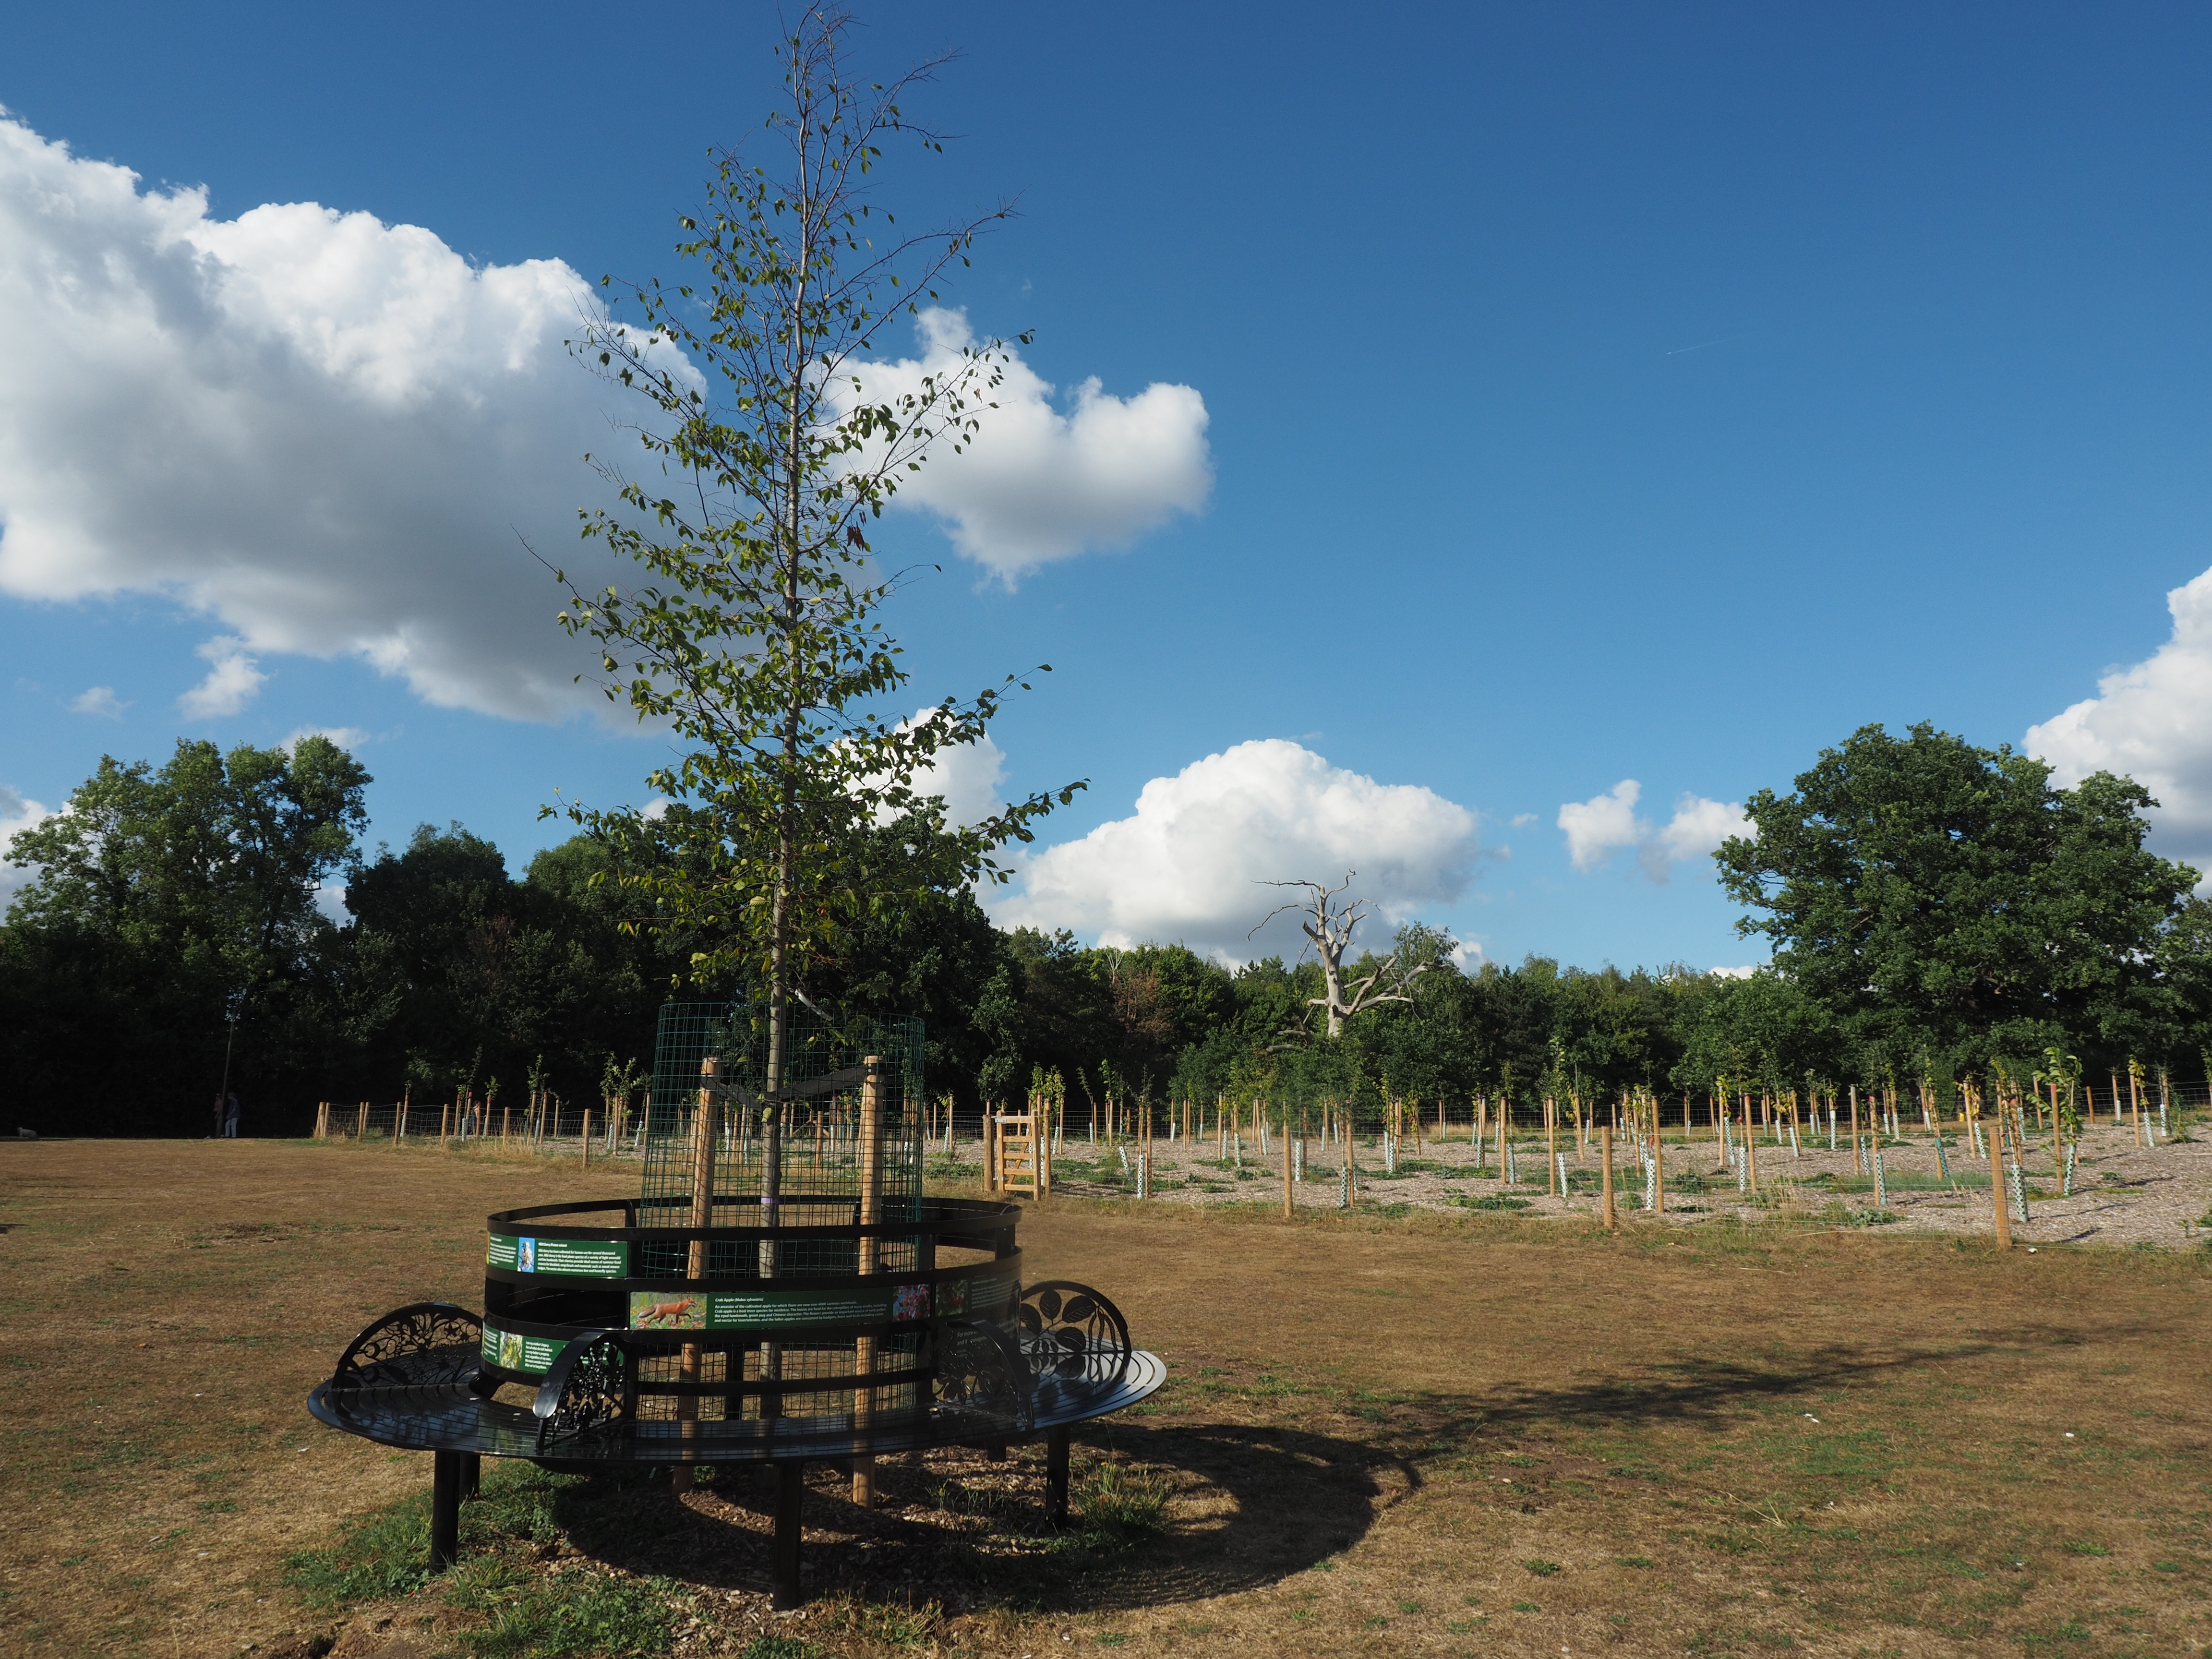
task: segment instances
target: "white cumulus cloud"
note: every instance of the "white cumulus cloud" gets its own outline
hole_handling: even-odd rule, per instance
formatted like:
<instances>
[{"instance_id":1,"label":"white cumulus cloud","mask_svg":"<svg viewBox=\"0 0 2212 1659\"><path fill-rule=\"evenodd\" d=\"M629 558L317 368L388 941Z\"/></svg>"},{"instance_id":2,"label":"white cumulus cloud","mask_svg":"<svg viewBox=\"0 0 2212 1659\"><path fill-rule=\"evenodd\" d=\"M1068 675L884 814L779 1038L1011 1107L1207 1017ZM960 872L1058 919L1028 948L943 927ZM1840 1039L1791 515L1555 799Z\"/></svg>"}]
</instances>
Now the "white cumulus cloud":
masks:
<instances>
[{"instance_id":1,"label":"white cumulus cloud","mask_svg":"<svg viewBox=\"0 0 2212 1659\"><path fill-rule=\"evenodd\" d=\"M179 709L188 718L197 720L236 715L255 697L267 678L246 650L246 641L236 636L220 636L198 647L198 653L213 665L204 678L178 698Z\"/></svg>"},{"instance_id":2,"label":"white cumulus cloud","mask_svg":"<svg viewBox=\"0 0 2212 1659\"><path fill-rule=\"evenodd\" d=\"M2069 787L2092 772L2104 770L2133 777L2161 803L2151 817L2162 852L2186 859L2202 870L2212 870L2212 569L2166 595L2172 625L2170 637L2147 659L2101 678L2097 696L2076 702L2027 732L2023 748L2052 765L2056 781Z\"/></svg>"},{"instance_id":3,"label":"white cumulus cloud","mask_svg":"<svg viewBox=\"0 0 2212 1659\"><path fill-rule=\"evenodd\" d=\"M129 704L119 699L112 687L92 686L70 701L67 706L73 712L118 720Z\"/></svg>"},{"instance_id":4,"label":"white cumulus cloud","mask_svg":"<svg viewBox=\"0 0 2212 1659\"><path fill-rule=\"evenodd\" d=\"M975 744L939 749L929 765L914 773L910 786L917 795L943 797L949 821L958 825L972 825L1001 809L1000 787L1006 758L995 743L987 736ZM910 730L933 717L936 709L925 707L901 724L901 730ZM879 786L888 780L880 774L870 781ZM888 811L878 811L878 823L889 820Z\"/></svg>"},{"instance_id":5,"label":"white cumulus cloud","mask_svg":"<svg viewBox=\"0 0 2212 1659\"><path fill-rule=\"evenodd\" d=\"M5 862L14 836L54 815L37 801L27 798L7 786L0 786L0 915L16 890L36 878L37 867L19 866Z\"/></svg>"},{"instance_id":6,"label":"white cumulus cloud","mask_svg":"<svg viewBox=\"0 0 2212 1659\"><path fill-rule=\"evenodd\" d=\"M1649 832L1649 825L1638 818L1634 811L1640 796L1640 785L1636 780L1624 780L1612 790L1584 802L1563 804L1558 816L1558 827L1565 832L1571 863L1580 871L1595 867L1617 849L1638 845Z\"/></svg>"},{"instance_id":7,"label":"white cumulus cloud","mask_svg":"<svg viewBox=\"0 0 2212 1659\"><path fill-rule=\"evenodd\" d=\"M0 594L50 602L153 593L210 617L240 643L230 666L185 694L188 710L242 707L253 655L356 656L434 703L531 720L558 720L582 708L620 719L575 673L597 659L554 624L560 595L524 541L591 587L606 569L597 545L579 544L575 510L607 498L586 452L626 459L629 440L610 431L606 415L644 412L571 360L563 345L597 303L587 283L558 258L475 265L428 230L305 203L260 205L230 221L211 217L204 189L146 191L127 167L82 159L0 111ZM1188 387L1159 385L1122 400L1087 381L1056 407L1051 387L1017 360L982 440L916 474L908 501L939 515L962 550L1002 576L1091 547L1118 545L1169 515L1202 506L1210 483L1203 401ZM948 359L967 326L955 313L932 313L920 359L863 370L889 392Z\"/></svg>"},{"instance_id":8,"label":"white cumulus cloud","mask_svg":"<svg viewBox=\"0 0 2212 1659\"><path fill-rule=\"evenodd\" d=\"M1006 759L995 743L987 736L975 744L939 750L928 769L915 775L912 786L919 794L943 796L950 821L961 825L973 824L992 815L1003 806L1000 789Z\"/></svg>"},{"instance_id":9,"label":"white cumulus cloud","mask_svg":"<svg viewBox=\"0 0 2212 1659\"><path fill-rule=\"evenodd\" d=\"M1658 826L1636 814L1642 788L1638 781L1626 778L1609 790L1586 801L1563 804L1557 817L1558 827L1564 832L1571 860L1575 869L1587 871L1601 866L1618 850L1633 848L1644 874L1656 884L1667 882L1671 865L1705 858L1731 836L1747 833L1749 825L1740 804L1717 802L1686 792L1678 798L1672 818Z\"/></svg>"},{"instance_id":10,"label":"white cumulus cloud","mask_svg":"<svg viewBox=\"0 0 2212 1659\"><path fill-rule=\"evenodd\" d=\"M310 726L296 728L276 745L289 754L294 751L303 738L313 736L324 737L339 748L350 753L372 739L372 734L363 728L343 726Z\"/></svg>"},{"instance_id":11,"label":"white cumulus cloud","mask_svg":"<svg viewBox=\"0 0 2212 1659\"><path fill-rule=\"evenodd\" d=\"M1090 549L1121 547L1179 513L1196 513L1207 500L1212 480L1204 398L1190 386L1158 382L1127 399L1106 393L1095 376L1081 382L1056 407L1055 390L1017 356L1008 366L978 435L958 453L942 448L902 484L896 501L937 514L960 551L1005 580ZM975 337L963 313L933 307L919 319L920 357L867 366L860 374L867 397L879 399L916 390L925 376L945 374Z\"/></svg>"},{"instance_id":12,"label":"white cumulus cloud","mask_svg":"<svg viewBox=\"0 0 2212 1659\"><path fill-rule=\"evenodd\" d=\"M1253 939L1246 934L1291 892L1260 883L1306 878L1333 884L1356 869L1352 895L1370 900L1380 925L1364 943L1383 946L1390 928L1428 905L1452 901L1466 890L1479 852L1476 814L1420 786L1382 785L1285 739L1248 741L1145 785L1133 814L1024 860L1022 890L994 907L1000 924L1069 928L1110 945L1176 941L1231 963L1276 953L1294 957L1304 943L1291 916L1279 917Z\"/></svg>"},{"instance_id":13,"label":"white cumulus cloud","mask_svg":"<svg viewBox=\"0 0 2212 1659\"><path fill-rule=\"evenodd\" d=\"M231 221L211 218L204 191L143 191L127 168L76 158L15 121L0 118L0 591L27 599L71 600L141 592L165 595L220 621L238 645L184 701L188 713L216 714L243 705L254 652L360 656L434 702L543 720L586 702L570 677L589 659L556 630L553 585L516 542L519 531L574 564L574 511L593 483L580 455L607 441L598 383L562 351L589 290L557 260L475 267L428 231L304 204L259 206Z\"/></svg>"}]
</instances>

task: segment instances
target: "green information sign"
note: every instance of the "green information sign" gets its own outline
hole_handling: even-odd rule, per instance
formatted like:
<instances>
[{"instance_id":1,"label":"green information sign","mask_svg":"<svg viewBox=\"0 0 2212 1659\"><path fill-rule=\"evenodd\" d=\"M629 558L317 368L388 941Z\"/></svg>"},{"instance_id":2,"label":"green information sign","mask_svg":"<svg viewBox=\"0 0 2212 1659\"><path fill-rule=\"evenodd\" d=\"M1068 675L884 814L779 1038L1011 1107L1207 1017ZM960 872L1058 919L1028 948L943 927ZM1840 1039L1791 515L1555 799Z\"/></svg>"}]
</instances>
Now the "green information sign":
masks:
<instances>
[{"instance_id":1,"label":"green information sign","mask_svg":"<svg viewBox=\"0 0 2212 1659\"><path fill-rule=\"evenodd\" d=\"M626 1241L550 1239L492 1235L489 1242L487 1261L489 1266L513 1269L521 1273L593 1278L623 1278L629 1273L629 1244Z\"/></svg>"},{"instance_id":2,"label":"green information sign","mask_svg":"<svg viewBox=\"0 0 2212 1659\"><path fill-rule=\"evenodd\" d=\"M512 1331L499 1330L487 1323L483 1330L482 1352L486 1362L507 1370L530 1376L544 1376L568 1344L558 1339L526 1336Z\"/></svg>"}]
</instances>

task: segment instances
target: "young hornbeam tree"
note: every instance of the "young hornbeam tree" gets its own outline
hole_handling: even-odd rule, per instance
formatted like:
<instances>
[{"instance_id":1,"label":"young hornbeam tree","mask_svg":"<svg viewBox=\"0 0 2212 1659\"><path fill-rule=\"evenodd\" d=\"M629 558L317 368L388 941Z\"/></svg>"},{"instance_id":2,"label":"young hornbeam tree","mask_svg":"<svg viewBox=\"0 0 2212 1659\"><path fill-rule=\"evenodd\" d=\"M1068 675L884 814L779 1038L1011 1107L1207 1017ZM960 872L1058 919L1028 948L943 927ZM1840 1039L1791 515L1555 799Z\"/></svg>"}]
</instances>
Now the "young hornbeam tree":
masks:
<instances>
[{"instance_id":1,"label":"young hornbeam tree","mask_svg":"<svg viewBox=\"0 0 2212 1659\"><path fill-rule=\"evenodd\" d=\"M1338 903L1337 896L1347 890L1357 871L1348 871L1345 881L1331 888L1310 880L1267 881L1258 884L1305 890L1306 896L1276 907L1248 935L1248 939L1276 916L1287 911L1302 914L1301 928L1321 961L1325 995L1307 1000L1309 1006L1325 1010L1328 1037L1340 1037L1345 1022L1364 1008L1387 1002L1411 1002L1408 988L1413 980L1435 964L1427 959L1402 968L1395 951L1365 976L1346 988L1343 966L1357 925L1367 917L1366 901L1352 899Z\"/></svg>"},{"instance_id":2,"label":"young hornbeam tree","mask_svg":"<svg viewBox=\"0 0 2212 1659\"><path fill-rule=\"evenodd\" d=\"M574 820L613 843L621 880L653 894L658 931L690 941L693 982L742 981L767 1008L767 1096L784 1088L789 1005L854 917L982 878L1006 879L992 855L1054 805L1040 793L970 826L946 823L941 799L917 793L939 751L976 742L1018 678L911 720L890 701L908 678L876 613L899 583L870 561L868 529L904 479L944 443L957 452L975 438L1011 353L991 340L898 395L872 395L867 378L885 327L937 297L933 285L1008 209L929 232L905 234L871 199L870 173L893 140L940 150L939 136L904 115L901 100L944 61L932 60L883 85L854 77L839 57L843 15L810 9L779 45L788 101L766 125L785 148L775 177L738 153L719 152L705 210L681 221L696 284L603 283L635 314L592 319L572 347L602 374L641 394L653 412L636 430L648 465L639 477L597 459L628 510L583 514L583 534L645 568L641 586L585 592L570 582L562 625L598 643L606 696L671 731L687 752L648 779L668 805L658 821L631 810L570 810Z\"/></svg>"}]
</instances>

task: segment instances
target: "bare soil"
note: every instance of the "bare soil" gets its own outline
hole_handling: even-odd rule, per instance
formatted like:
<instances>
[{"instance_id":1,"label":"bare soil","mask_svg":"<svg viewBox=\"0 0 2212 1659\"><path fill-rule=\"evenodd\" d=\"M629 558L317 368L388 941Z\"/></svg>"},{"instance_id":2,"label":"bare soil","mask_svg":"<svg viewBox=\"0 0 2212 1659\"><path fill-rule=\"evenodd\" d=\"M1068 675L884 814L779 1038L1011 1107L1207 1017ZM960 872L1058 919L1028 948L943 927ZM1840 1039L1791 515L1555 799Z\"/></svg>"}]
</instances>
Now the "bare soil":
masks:
<instances>
[{"instance_id":1,"label":"bare soil","mask_svg":"<svg viewBox=\"0 0 2212 1659\"><path fill-rule=\"evenodd\" d=\"M2167 1654L2212 1642L2212 1441L2203 1419L2212 1260L2169 1220L2161 1249L2098 1249L2045 1237L2033 1253L1989 1247L1986 1189L1961 1200L1954 1237L1819 1224L1816 1206L1728 1206L1662 1223L1631 1211L1607 1237L1581 1201L1547 1221L1436 1208L1381 1213L1055 1198L1024 1218L1027 1273L1097 1284L1173 1369L1160 1396L1093 1433L1084 1456L1115 1461L1170 1492L1159 1534L1073 1565L1041 1549L1042 1464L959 1452L887 1469L890 1503L864 1515L824 1469L809 1501L808 1565L817 1604L786 1620L765 1611L765 1505L741 1473L678 1501L655 1487L581 1507L545 1571L669 1575L694 1593L676 1653L736 1653L769 1631L830 1654L1122 1652ZM624 1190L635 1171L404 1148L243 1141L0 1143L0 1652L302 1655L334 1640L346 1659L439 1652L461 1632L429 1592L386 1605L318 1614L284 1586L285 1557L428 1484L428 1463L321 1429L303 1399L353 1332L380 1310L424 1296L477 1304L486 1212ZM2096 1150L2096 1172L2183 1181L2203 1149ZM2095 1241L2156 1189L2098 1182Z\"/></svg>"},{"instance_id":2,"label":"bare soil","mask_svg":"<svg viewBox=\"0 0 2212 1659\"><path fill-rule=\"evenodd\" d=\"M1945 1152L1916 1126L1881 1145L1885 1191L1877 1203L1869 1156L1854 1162L1846 1130L1832 1152L1824 1137L1801 1136L1796 1146L1762 1137L1755 1151L1756 1196L1745 1190L1711 1129L1669 1130L1663 1141L1667 1191L1664 1212L1650 1218L1682 1227L1729 1224L1776 1208L1846 1224L1879 1224L1913 1232L1995 1235L1988 1161L1959 1147L1956 1131L1947 1131ZM2067 1194L2046 1137L2037 1137L2022 1165L2028 1188L2029 1220L2011 1222L2015 1243L2189 1246L2212 1208L2212 1135L2199 1130L2148 1146L2108 1119L2083 1133L2071 1193ZM1547 1146L1523 1130L1516 1151L1517 1183L1501 1179L1494 1139L1477 1152L1461 1126L1405 1145L1395 1174L1371 1137L1355 1146L1358 1202L1451 1211L1472 1200L1514 1200L1529 1217L1589 1220L1601 1213L1599 1147L1578 1148L1571 1129L1562 1129L1556 1146L1567 1162L1571 1192L1554 1196L1547 1178ZM1159 1203L1201 1206L1281 1205L1281 1142L1249 1136L1225 1158L1217 1140L1152 1142L1152 1198ZM1116 1196L1133 1185L1119 1150L1075 1140L1062 1152L1057 1187L1070 1196ZM1292 1182L1293 1207L1300 1212L1340 1208L1345 1149L1308 1138L1303 1181ZM1634 1152L1623 1146L1615 1149L1617 1213L1641 1208L1646 1182ZM937 1155L937 1168L980 1171L978 1146L957 1141L951 1159ZM1695 1176L1703 1192L1680 1191L1684 1176Z\"/></svg>"}]
</instances>

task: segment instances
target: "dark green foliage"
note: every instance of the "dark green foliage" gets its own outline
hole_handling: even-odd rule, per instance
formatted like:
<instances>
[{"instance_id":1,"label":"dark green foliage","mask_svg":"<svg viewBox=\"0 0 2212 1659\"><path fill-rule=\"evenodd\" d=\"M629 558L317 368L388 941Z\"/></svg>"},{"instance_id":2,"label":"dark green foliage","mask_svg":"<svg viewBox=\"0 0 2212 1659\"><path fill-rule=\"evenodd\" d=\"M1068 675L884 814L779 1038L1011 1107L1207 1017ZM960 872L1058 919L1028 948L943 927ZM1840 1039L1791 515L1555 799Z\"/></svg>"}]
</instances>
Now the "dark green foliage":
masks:
<instances>
[{"instance_id":1,"label":"dark green foliage","mask_svg":"<svg viewBox=\"0 0 2212 1659\"><path fill-rule=\"evenodd\" d=\"M16 895L0 933L0 1029L10 1032L11 1087L20 1122L33 1128L205 1133L222 1074L227 999L242 994L238 1059L250 1075L298 1088L320 1067L326 1007L343 954L336 927L317 906L319 887L345 865L362 823L367 773L332 742L310 735L287 751L181 741L161 768L102 757L95 774L71 793L67 810L15 838L10 861L40 866L40 874ZM73 1116L76 1103L98 1101L100 1121L88 1125Z\"/></svg>"},{"instance_id":2,"label":"dark green foliage","mask_svg":"<svg viewBox=\"0 0 2212 1659\"><path fill-rule=\"evenodd\" d=\"M604 849L581 837L538 854L525 881L512 881L498 848L460 828L419 830L404 852L357 860L367 772L328 739L310 736L287 752L183 742L163 767L104 760L62 813L16 838L14 856L40 867L0 925L0 1028L9 1030L18 1123L46 1133L208 1133L224 1062L226 999L242 992L229 1074L250 1133L295 1133L310 1122L316 1099L441 1098L500 1079L507 1104L523 1103L526 1069L541 1055L549 1085L574 1103L592 1103L608 1054L650 1056L653 1021L672 970L644 936L623 931L638 901L620 885L591 879L607 865ZM320 902L324 887L344 884L347 921L334 921Z\"/></svg>"},{"instance_id":3,"label":"dark green foliage","mask_svg":"<svg viewBox=\"0 0 2212 1659\"><path fill-rule=\"evenodd\" d=\"M2142 791L2107 777L2053 791L2040 765L1920 728L1899 739L1870 727L1824 757L1790 797L1753 797L1759 837L1722 848L1723 878L1778 946L1777 966L1737 980L1688 969L1583 971L1541 957L1462 973L1441 934L1411 927L1391 943L1406 962L1428 961L1409 1001L1363 1011L1336 1040L1309 1036L1301 1017L1322 988L1316 964L1271 958L1231 970L1178 945L1087 948L1066 933L1000 932L963 884L861 910L823 947L803 988L820 1005L926 1023L927 1087L961 1105L1020 1101L1038 1073L1060 1073L1073 1128L1109 1105L1259 1097L1312 1127L1322 1103L1346 1103L1371 1128L1388 1099L1449 1103L1459 1123L1475 1092L1531 1106L1547 1094L1601 1100L1649 1087L1668 1104L1715 1085L1780 1090L1945 1078L2000 1055L2077 1054L2093 1073L2136 1057L2194 1079L2212 1042L2212 902L2185 896L2193 873L2144 851ZM335 745L310 738L289 753L184 744L161 769L104 761L66 815L23 836L17 850L46 865L0 927L0 1028L10 1031L21 1122L44 1130L202 1133L222 1059L224 993L248 989L233 1071L254 1133L304 1127L317 1099L437 1099L499 1079L501 1104L521 1104L533 1065L572 1106L594 1103L607 1059L649 1058L656 1009L694 963L690 940L659 927L649 887L624 880L607 845L582 836L538 854L519 882L495 847L455 824L360 862L353 847L366 774ZM316 902L319 887L344 880L348 920L335 923Z\"/></svg>"},{"instance_id":4,"label":"dark green foliage","mask_svg":"<svg viewBox=\"0 0 2212 1659\"><path fill-rule=\"evenodd\" d=\"M2197 873L2145 850L2147 792L2133 782L2098 773L2069 791L2051 787L2046 765L2005 748L1982 750L1923 723L1899 739L1877 725L1862 728L1796 779L1794 795L1759 791L1747 805L1758 836L1731 839L1717 853L1724 890L1764 915L1741 926L1771 941L1777 969L1834 1019L1867 1070L1877 1060L1917 1072L1924 1056L1960 1067L2053 1045L2136 1053L2157 1049L2178 1009L2155 970L2161 936L2178 916Z\"/></svg>"}]
</instances>

